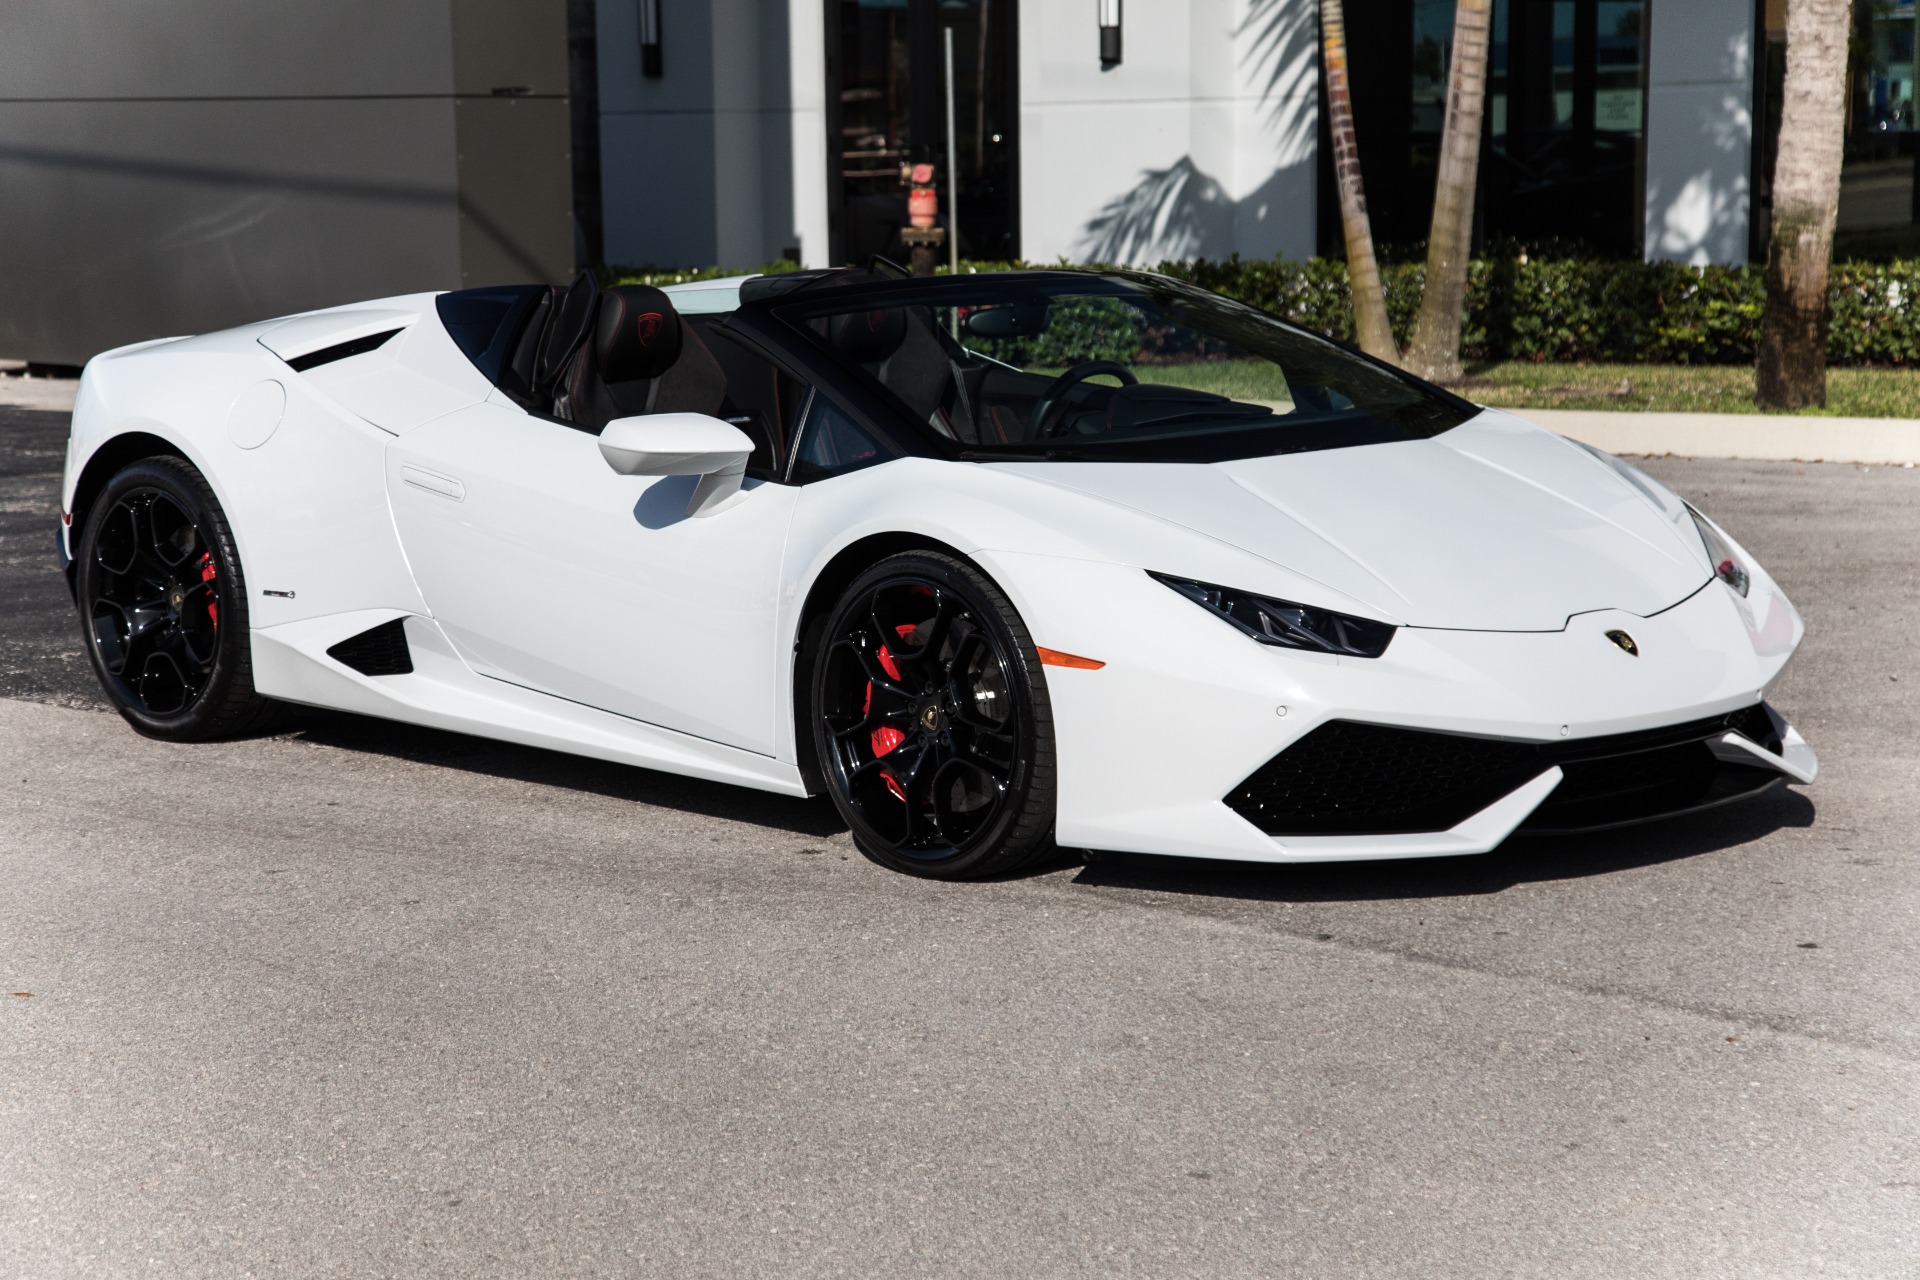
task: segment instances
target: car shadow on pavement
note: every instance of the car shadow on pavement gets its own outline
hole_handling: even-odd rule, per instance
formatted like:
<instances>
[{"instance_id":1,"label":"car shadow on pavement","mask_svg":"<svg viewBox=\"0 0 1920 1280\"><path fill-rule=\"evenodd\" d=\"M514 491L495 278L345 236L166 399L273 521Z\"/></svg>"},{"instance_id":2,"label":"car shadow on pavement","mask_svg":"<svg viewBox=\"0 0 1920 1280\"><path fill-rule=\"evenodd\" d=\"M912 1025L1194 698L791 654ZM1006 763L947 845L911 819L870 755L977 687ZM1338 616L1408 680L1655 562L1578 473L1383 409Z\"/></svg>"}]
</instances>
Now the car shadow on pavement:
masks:
<instances>
[{"instance_id":1,"label":"car shadow on pavement","mask_svg":"<svg viewBox=\"0 0 1920 1280\"><path fill-rule=\"evenodd\" d=\"M829 799L822 797L806 800L564 753L352 714L300 707L283 733L301 740L344 750L407 759L494 777L585 792L634 803L745 822L812 837L831 838L848 830Z\"/></svg>"},{"instance_id":2,"label":"car shadow on pavement","mask_svg":"<svg viewBox=\"0 0 1920 1280\"><path fill-rule=\"evenodd\" d=\"M1521 883L1576 879L1614 873L1718 852L1753 842L1784 828L1809 828L1815 820L1815 804L1802 793L1781 787L1742 802L1649 824L1570 836L1515 837L1484 855L1340 863L1270 864L1113 854L1088 864L1072 881L1081 885L1268 901L1324 902L1472 896L1497 893Z\"/></svg>"},{"instance_id":3,"label":"car shadow on pavement","mask_svg":"<svg viewBox=\"0 0 1920 1280\"><path fill-rule=\"evenodd\" d=\"M1782 829L1812 826L1815 804L1799 791L1777 788L1762 795L1717 809L1639 826L1573 836L1516 837L1485 855L1340 863L1270 864L1129 854L1090 858L1071 878L1074 885L1267 901L1318 902L1471 896L1497 893L1520 883L1591 877L1704 855L1750 843ZM841 836L848 829L826 797L803 800L658 771L342 712L299 707L281 734L343 750L380 755L747 823L821 839ZM1065 850L1003 878L1018 880L1070 871L1081 861L1078 851Z\"/></svg>"}]
</instances>

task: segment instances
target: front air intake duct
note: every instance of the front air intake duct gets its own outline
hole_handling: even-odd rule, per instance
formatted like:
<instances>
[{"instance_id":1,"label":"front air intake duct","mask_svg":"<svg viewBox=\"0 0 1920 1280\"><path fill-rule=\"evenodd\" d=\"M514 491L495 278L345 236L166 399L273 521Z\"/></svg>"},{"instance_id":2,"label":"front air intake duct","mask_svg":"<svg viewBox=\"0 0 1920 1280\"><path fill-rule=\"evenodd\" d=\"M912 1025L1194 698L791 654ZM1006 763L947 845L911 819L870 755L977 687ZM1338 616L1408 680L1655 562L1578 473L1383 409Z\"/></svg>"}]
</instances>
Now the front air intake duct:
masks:
<instances>
[{"instance_id":1,"label":"front air intake duct","mask_svg":"<svg viewBox=\"0 0 1920 1280\"><path fill-rule=\"evenodd\" d=\"M387 676L413 673L414 668L404 630L404 619L396 618L340 642L326 650L328 656L363 675L370 676Z\"/></svg>"},{"instance_id":2,"label":"front air intake duct","mask_svg":"<svg viewBox=\"0 0 1920 1280\"><path fill-rule=\"evenodd\" d=\"M1393 834L1447 830L1555 765L1564 779L1519 829L1527 833L1586 831L1709 806L1777 784L1780 772L1721 760L1708 745L1732 730L1776 755L1782 749L1779 727L1763 703L1721 716L1633 733L1542 743L1489 738L1338 720L1321 724L1262 766L1223 798L1228 807L1270 836Z\"/></svg>"}]
</instances>

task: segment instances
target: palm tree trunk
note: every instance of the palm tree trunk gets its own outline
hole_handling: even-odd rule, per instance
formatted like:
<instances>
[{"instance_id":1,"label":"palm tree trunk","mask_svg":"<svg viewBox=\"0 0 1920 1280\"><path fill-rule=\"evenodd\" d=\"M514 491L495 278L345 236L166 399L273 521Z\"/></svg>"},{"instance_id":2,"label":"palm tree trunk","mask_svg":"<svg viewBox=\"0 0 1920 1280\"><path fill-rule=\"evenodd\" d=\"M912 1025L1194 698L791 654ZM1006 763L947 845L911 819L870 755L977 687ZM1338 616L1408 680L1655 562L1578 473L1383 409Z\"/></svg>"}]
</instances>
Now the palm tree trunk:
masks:
<instances>
[{"instance_id":1,"label":"palm tree trunk","mask_svg":"<svg viewBox=\"0 0 1920 1280\"><path fill-rule=\"evenodd\" d=\"M1773 213L1766 276L1766 296L1756 362L1757 403L1762 407L1791 409L1825 404L1829 272L1843 154L1851 0L1788 0L1785 83L1773 191Z\"/></svg>"},{"instance_id":2,"label":"palm tree trunk","mask_svg":"<svg viewBox=\"0 0 1920 1280\"><path fill-rule=\"evenodd\" d=\"M1368 216L1358 155L1348 74L1342 0L1320 0L1322 52L1335 171L1349 272L1357 346L1365 353L1397 364L1400 354L1391 330Z\"/></svg>"},{"instance_id":3,"label":"palm tree trunk","mask_svg":"<svg viewBox=\"0 0 1920 1280\"><path fill-rule=\"evenodd\" d=\"M1435 381L1458 381L1463 375L1459 351L1486 90L1491 0L1457 0L1451 49L1451 65L1422 300L1406 364L1416 374Z\"/></svg>"}]
</instances>

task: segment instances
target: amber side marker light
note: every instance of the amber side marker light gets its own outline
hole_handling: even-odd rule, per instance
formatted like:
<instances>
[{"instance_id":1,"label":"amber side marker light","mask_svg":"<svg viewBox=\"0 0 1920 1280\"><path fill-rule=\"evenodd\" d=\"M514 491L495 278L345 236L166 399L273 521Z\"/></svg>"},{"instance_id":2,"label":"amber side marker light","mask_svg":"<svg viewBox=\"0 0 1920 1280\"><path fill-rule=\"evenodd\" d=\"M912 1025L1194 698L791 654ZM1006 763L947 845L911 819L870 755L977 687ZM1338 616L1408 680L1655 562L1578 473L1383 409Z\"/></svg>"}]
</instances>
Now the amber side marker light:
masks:
<instances>
[{"instance_id":1,"label":"amber side marker light","mask_svg":"<svg viewBox=\"0 0 1920 1280\"><path fill-rule=\"evenodd\" d=\"M1038 657L1042 665L1091 670L1098 670L1105 666L1105 662L1037 646Z\"/></svg>"}]
</instances>

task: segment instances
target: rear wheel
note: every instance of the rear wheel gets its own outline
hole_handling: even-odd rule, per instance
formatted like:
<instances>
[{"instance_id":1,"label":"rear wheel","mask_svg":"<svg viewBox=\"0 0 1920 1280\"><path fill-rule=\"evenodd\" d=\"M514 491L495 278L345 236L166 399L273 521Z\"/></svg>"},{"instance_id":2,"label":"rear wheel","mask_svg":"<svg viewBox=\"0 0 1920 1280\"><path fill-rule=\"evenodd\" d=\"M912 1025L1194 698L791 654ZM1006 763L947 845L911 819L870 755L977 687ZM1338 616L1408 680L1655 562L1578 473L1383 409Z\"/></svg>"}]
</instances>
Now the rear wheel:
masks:
<instances>
[{"instance_id":1,"label":"rear wheel","mask_svg":"<svg viewBox=\"0 0 1920 1280\"><path fill-rule=\"evenodd\" d=\"M84 638L91 662L110 700L135 729L148 736L180 742L252 732L267 724L277 707L252 688L245 586L229 525L203 476L179 458L155 457L133 463L114 476L93 504L76 550L76 584Z\"/></svg>"},{"instance_id":2,"label":"rear wheel","mask_svg":"<svg viewBox=\"0 0 1920 1280\"><path fill-rule=\"evenodd\" d=\"M917 552L890 557L856 579L836 604L814 655L812 704L816 747L829 790L863 852L883 865L914 875L958 879L1005 873L1047 852L1054 811L1054 768L1050 705L1033 642L1009 600L975 568L949 556Z\"/></svg>"}]
</instances>

